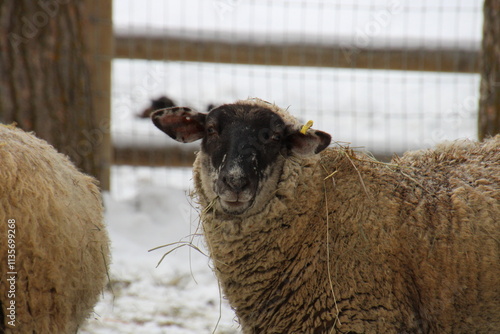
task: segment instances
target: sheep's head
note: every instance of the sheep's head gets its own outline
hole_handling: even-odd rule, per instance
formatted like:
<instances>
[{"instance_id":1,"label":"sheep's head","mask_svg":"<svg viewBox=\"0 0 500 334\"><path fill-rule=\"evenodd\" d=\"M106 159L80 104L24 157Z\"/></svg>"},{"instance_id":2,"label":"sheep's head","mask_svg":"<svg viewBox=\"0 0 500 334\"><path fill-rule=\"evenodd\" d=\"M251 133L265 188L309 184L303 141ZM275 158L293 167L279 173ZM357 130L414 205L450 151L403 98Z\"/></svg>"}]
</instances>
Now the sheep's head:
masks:
<instances>
[{"instance_id":1,"label":"sheep's head","mask_svg":"<svg viewBox=\"0 0 500 334\"><path fill-rule=\"evenodd\" d=\"M329 134L311 129L302 132L299 123L288 115L284 117L284 112L275 106L262 101L258 103L252 102L243 101L219 106L206 114L197 112L189 108L176 107L157 111L152 115L153 123L172 138L180 142L186 143L202 139L200 158L202 159L202 181L205 194L217 199L220 209L228 215L243 215L260 209L274 195L284 161L290 155L305 156L316 154L323 150L330 144L331 138Z\"/></svg>"}]
</instances>

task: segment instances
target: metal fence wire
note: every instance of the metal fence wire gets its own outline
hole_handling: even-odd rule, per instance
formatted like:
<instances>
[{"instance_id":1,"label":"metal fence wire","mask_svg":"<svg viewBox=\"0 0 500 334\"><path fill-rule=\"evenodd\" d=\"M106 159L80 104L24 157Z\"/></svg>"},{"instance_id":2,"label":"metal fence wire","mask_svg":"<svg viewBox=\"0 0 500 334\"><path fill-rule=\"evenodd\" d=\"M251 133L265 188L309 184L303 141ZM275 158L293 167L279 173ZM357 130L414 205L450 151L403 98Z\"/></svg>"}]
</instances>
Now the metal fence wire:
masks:
<instances>
[{"instance_id":1,"label":"metal fence wire","mask_svg":"<svg viewBox=\"0 0 500 334\"><path fill-rule=\"evenodd\" d=\"M202 0L166 1L157 0L139 1L114 1L115 55L112 80L112 134L116 165L149 166L190 166L198 144L180 146L155 129L148 118L139 117L147 109L155 106L152 101L165 97L173 104L205 111L211 106L255 96L287 108L301 120L314 120L316 128L329 132L335 141L348 142L354 147L364 148L382 158L411 149L429 147L442 140L461 138L476 138L479 89L478 58L482 34L482 1L412 1L408 0L378 1L317 0L313 1ZM162 101L157 101L155 107L162 106Z\"/></svg>"}]
</instances>

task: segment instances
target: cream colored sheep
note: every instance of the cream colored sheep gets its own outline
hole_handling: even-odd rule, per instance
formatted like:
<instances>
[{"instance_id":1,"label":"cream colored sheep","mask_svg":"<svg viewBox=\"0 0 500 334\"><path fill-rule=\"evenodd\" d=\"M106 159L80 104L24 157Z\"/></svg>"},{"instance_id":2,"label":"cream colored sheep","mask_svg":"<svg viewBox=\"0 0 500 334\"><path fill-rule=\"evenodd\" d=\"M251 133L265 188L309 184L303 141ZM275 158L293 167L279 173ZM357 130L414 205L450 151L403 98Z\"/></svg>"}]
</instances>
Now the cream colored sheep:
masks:
<instances>
[{"instance_id":1,"label":"cream colored sheep","mask_svg":"<svg viewBox=\"0 0 500 334\"><path fill-rule=\"evenodd\" d=\"M244 333L500 333L500 135L482 143L459 141L441 144L434 149L408 153L385 165L344 147L325 148L331 140L324 132L304 128L284 110L260 100L248 100L218 107L204 115L186 108L174 108L156 112L153 117L154 124L179 142L203 139L202 148L194 164L195 191L202 209L201 218L205 237L216 273L225 295L238 316Z\"/></svg>"},{"instance_id":2,"label":"cream colored sheep","mask_svg":"<svg viewBox=\"0 0 500 334\"><path fill-rule=\"evenodd\" d=\"M103 210L100 194L94 179L79 172L65 156L56 152L52 146L30 134L10 126L0 125L0 274L1 309L3 317L0 327L0 333L76 333L79 326L90 314L107 280L107 267L109 263L109 241L103 220Z\"/></svg>"}]
</instances>

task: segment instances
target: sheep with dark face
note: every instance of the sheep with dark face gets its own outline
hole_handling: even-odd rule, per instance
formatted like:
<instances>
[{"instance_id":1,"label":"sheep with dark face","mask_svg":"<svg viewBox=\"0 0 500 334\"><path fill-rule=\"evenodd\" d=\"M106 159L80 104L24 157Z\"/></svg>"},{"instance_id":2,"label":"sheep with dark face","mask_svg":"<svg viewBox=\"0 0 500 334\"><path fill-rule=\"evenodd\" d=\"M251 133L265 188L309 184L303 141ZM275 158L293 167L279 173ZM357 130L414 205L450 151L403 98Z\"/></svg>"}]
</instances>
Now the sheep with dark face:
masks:
<instances>
[{"instance_id":1,"label":"sheep with dark face","mask_svg":"<svg viewBox=\"0 0 500 334\"><path fill-rule=\"evenodd\" d=\"M177 141L186 142L202 139L202 147L193 167L196 193L202 208L203 230L218 278L246 333L493 333L500 330L500 135L481 144L465 141L443 144L434 149L408 153L389 164L378 163L347 148L328 148L331 136L321 131L302 129L297 120L275 105L254 99L220 106L205 115L186 108L174 108L153 113L153 123Z\"/></svg>"},{"instance_id":2,"label":"sheep with dark face","mask_svg":"<svg viewBox=\"0 0 500 334\"><path fill-rule=\"evenodd\" d=\"M270 198L278 180L284 160L280 158L287 153L283 150L291 150L294 154L306 155L310 152L318 153L328 146L331 139L330 135L320 131L312 131L308 134L302 134L298 130L290 134L282 115L263 107L235 104L216 108L208 114L198 113L188 108L171 108L166 113L160 111L152 117L156 125L174 139L183 142L190 142L203 138L202 148L205 189L209 192L208 197L218 198L217 204L222 212L232 215L251 215L263 208L266 201ZM186 127L179 127L180 123Z\"/></svg>"}]
</instances>

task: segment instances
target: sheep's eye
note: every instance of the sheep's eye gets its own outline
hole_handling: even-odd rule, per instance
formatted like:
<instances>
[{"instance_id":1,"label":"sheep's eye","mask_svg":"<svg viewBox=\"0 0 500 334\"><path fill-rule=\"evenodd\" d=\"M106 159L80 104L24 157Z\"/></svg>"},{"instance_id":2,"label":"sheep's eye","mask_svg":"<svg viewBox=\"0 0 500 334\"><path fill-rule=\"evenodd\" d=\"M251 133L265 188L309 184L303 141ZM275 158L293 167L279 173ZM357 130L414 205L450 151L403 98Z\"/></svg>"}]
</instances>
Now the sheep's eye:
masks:
<instances>
[{"instance_id":1,"label":"sheep's eye","mask_svg":"<svg viewBox=\"0 0 500 334\"><path fill-rule=\"evenodd\" d=\"M216 135L217 133L217 131L214 126L211 126L207 128L206 131L208 135Z\"/></svg>"},{"instance_id":2,"label":"sheep's eye","mask_svg":"<svg viewBox=\"0 0 500 334\"><path fill-rule=\"evenodd\" d=\"M270 143L271 141L275 142L279 142L281 140L281 136L279 133L273 132L267 129L260 131L259 135L259 139L263 141L265 143Z\"/></svg>"}]
</instances>

